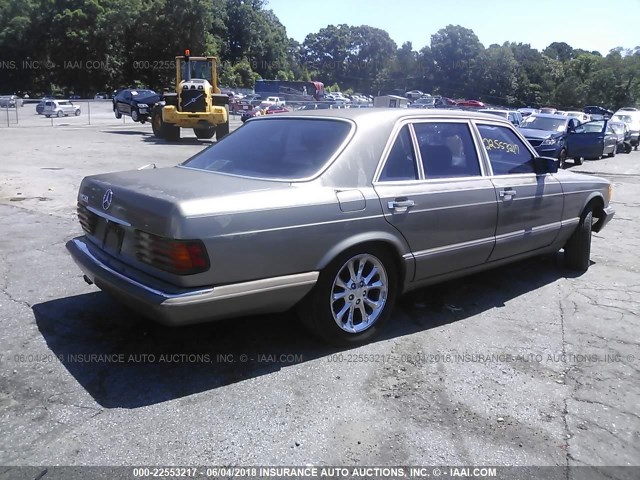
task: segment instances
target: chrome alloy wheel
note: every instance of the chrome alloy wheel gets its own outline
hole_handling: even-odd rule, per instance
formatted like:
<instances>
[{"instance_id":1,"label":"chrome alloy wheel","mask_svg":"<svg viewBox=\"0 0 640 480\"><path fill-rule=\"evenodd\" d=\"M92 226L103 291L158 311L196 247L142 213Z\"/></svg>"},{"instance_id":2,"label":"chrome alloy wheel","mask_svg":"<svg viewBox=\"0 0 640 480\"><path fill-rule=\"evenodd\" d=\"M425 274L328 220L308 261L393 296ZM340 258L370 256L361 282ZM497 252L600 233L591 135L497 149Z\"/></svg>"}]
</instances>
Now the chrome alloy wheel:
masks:
<instances>
[{"instance_id":1,"label":"chrome alloy wheel","mask_svg":"<svg viewBox=\"0 0 640 480\"><path fill-rule=\"evenodd\" d=\"M349 333L359 333L371 327L381 315L386 303L388 292L388 280L386 271L381 261L373 255L367 254L360 254L349 259L340 269L334 280L331 292L330 305L334 320L341 329Z\"/></svg>"}]
</instances>

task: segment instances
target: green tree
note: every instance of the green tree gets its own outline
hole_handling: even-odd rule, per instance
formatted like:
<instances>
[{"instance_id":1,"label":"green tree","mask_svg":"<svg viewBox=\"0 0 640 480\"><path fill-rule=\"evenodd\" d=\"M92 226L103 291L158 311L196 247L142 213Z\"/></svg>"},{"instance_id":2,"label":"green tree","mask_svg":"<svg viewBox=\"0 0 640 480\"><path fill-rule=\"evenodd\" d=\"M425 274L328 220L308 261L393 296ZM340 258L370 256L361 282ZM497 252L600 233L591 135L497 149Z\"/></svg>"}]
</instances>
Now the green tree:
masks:
<instances>
[{"instance_id":1,"label":"green tree","mask_svg":"<svg viewBox=\"0 0 640 480\"><path fill-rule=\"evenodd\" d=\"M513 54L512 50L507 46L492 45L480 55L480 60L475 70L480 81L478 82L481 98L487 102L508 105L513 105L517 103L516 96L518 88L518 74L520 67Z\"/></svg>"},{"instance_id":2,"label":"green tree","mask_svg":"<svg viewBox=\"0 0 640 480\"><path fill-rule=\"evenodd\" d=\"M441 90L446 96L471 96L477 92L476 81L473 74L478 60L484 48L478 38L472 30L456 25L449 25L431 36L431 51L436 68L435 79Z\"/></svg>"}]
</instances>

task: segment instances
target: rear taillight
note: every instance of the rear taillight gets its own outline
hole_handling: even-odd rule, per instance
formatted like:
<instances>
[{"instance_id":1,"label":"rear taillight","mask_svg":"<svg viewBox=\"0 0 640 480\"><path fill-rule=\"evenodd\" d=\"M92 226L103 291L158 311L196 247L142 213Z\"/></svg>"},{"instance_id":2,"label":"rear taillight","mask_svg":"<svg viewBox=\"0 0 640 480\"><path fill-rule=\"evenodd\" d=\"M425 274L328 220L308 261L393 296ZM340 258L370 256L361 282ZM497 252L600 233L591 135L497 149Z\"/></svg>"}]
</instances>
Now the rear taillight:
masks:
<instances>
[{"instance_id":1,"label":"rear taillight","mask_svg":"<svg viewBox=\"0 0 640 480\"><path fill-rule=\"evenodd\" d=\"M90 211L82 204L78 203L77 206L77 215L80 222L81 226L85 232L91 235L94 234L98 218L95 214Z\"/></svg>"},{"instance_id":2,"label":"rear taillight","mask_svg":"<svg viewBox=\"0 0 640 480\"><path fill-rule=\"evenodd\" d=\"M203 243L198 240L176 240L166 238L140 231L135 231L136 243L136 257L139 261L168 272L183 275L201 273L208 270L210 265L206 249Z\"/></svg>"}]
</instances>

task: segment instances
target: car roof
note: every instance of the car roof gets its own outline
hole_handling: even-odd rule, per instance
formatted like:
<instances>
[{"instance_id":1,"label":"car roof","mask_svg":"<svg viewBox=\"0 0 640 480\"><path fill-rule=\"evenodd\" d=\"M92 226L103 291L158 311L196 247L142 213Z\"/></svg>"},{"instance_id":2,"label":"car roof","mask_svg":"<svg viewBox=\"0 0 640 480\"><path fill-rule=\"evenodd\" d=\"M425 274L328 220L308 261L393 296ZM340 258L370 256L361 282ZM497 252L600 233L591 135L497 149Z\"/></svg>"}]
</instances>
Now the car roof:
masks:
<instances>
[{"instance_id":1,"label":"car roof","mask_svg":"<svg viewBox=\"0 0 640 480\"><path fill-rule=\"evenodd\" d=\"M482 112L491 112L510 113L521 113L516 110L503 109L489 108L484 108L477 111Z\"/></svg>"},{"instance_id":2,"label":"car roof","mask_svg":"<svg viewBox=\"0 0 640 480\"><path fill-rule=\"evenodd\" d=\"M551 114L539 113L535 113L526 118L533 118L531 117L542 118L551 118L555 119L568 120L568 116L560 114Z\"/></svg>"},{"instance_id":3,"label":"car roof","mask_svg":"<svg viewBox=\"0 0 640 480\"><path fill-rule=\"evenodd\" d=\"M502 119L494 115L464 110L440 109L418 109L396 108L373 108L361 109L333 109L300 111L300 110L282 114L277 118L308 117L339 118L352 120L357 123L364 122L380 122L384 121L393 122L400 119L411 119L440 118L444 117L454 119L472 119L496 121L511 125L506 119Z\"/></svg>"}]
</instances>

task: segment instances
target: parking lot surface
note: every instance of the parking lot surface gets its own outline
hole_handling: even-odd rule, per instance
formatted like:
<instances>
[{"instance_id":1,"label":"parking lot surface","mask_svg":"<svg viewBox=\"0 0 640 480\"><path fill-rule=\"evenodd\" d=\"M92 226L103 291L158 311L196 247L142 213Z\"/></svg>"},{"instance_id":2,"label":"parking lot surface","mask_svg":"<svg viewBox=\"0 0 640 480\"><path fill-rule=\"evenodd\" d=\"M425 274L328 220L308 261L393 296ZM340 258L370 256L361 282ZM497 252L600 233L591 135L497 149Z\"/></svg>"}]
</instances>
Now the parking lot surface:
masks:
<instances>
[{"instance_id":1,"label":"parking lot surface","mask_svg":"<svg viewBox=\"0 0 640 480\"><path fill-rule=\"evenodd\" d=\"M434 287L401 298L383 338L357 349L335 350L310 339L292 313L236 319L172 330L143 320L85 282L63 246L67 240L82 233L74 213L79 182L85 175L134 168L151 163L163 167L177 164L210 144L185 131L182 143L169 144L154 137L149 126L109 119L109 103L95 108L95 123L81 123L84 117L48 120L30 113L16 125L0 129L3 158L0 164L0 426L0 465L424 465L640 465L640 239L640 151L570 168L599 175L613 181L616 216L604 230L593 237L591 268L581 276L562 268L562 254L533 259Z\"/></svg>"}]
</instances>

